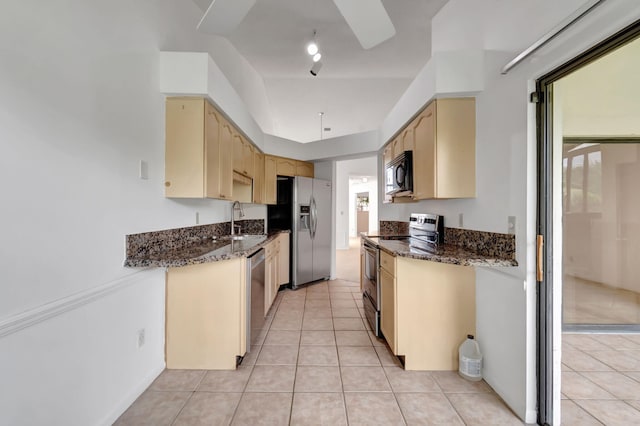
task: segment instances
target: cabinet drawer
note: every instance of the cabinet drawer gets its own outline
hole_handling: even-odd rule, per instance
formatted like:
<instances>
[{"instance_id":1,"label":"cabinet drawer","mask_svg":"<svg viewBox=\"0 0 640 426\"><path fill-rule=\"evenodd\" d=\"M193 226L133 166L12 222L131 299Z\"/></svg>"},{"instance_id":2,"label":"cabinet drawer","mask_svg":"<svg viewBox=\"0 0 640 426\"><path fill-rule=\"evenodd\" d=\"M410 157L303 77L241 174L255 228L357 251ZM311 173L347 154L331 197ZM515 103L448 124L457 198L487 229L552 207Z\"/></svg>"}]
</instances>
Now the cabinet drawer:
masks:
<instances>
[{"instance_id":1,"label":"cabinet drawer","mask_svg":"<svg viewBox=\"0 0 640 426\"><path fill-rule=\"evenodd\" d=\"M380 266L383 268L393 276L395 276L395 257L381 250L380 253Z\"/></svg>"}]
</instances>

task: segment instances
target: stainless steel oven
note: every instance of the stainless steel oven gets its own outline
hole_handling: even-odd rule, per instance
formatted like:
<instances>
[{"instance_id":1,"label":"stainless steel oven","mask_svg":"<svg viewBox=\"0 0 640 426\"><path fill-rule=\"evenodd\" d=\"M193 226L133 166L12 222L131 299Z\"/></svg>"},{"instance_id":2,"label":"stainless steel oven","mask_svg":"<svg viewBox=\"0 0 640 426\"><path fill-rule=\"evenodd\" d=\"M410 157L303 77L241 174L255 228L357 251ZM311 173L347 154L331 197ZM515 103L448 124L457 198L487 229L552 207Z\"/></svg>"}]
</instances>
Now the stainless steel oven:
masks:
<instances>
[{"instance_id":1,"label":"stainless steel oven","mask_svg":"<svg viewBox=\"0 0 640 426\"><path fill-rule=\"evenodd\" d=\"M362 250L364 255L363 288L363 304L367 320L376 336L381 337L380 326L380 298L379 275L379 250L377 246L371 244L363 239Z\"/></svg>"}]
</instances>

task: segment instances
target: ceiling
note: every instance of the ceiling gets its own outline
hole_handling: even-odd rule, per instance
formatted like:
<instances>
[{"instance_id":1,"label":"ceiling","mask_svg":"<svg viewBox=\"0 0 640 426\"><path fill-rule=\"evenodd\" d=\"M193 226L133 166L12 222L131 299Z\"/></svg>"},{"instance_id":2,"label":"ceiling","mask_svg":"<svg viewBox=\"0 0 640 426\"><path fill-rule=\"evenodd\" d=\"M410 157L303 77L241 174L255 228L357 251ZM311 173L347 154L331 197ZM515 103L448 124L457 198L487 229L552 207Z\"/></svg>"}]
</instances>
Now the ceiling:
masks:
<instances>
[{"instance_id":1,"label":"ceiling","mask_svg":"<svg viewBox=\"0 0 640 426\"><path fill-rule=\"evenodd\" d=\"M236 29L227 37L240 54L249 62L264 81L274 135L300 142L309 142L377 129L389 112L431 56L431 19L448 0L383 0L384 5L396 29L396 36L368 50L363 49L332 0L257 0L256 4ZM317 31L316 39L321 51L323 65L316 78L309 73L312 63L304 48L312 37L313 29ZM211 0L194 0L205 11ZM330 127L331 131L320 131L325 127ZM323 112L322 127L319 112Z\"/></svg>"}]
</instances>

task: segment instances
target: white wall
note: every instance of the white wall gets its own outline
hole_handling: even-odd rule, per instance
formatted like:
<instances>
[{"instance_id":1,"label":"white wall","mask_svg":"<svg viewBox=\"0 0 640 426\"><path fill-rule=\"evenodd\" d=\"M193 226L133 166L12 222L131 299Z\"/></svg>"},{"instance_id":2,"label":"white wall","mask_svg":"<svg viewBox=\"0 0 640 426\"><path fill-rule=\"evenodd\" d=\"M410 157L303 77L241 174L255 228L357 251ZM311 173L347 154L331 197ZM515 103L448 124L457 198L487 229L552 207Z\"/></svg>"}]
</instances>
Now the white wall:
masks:
<instances>
[{"instance_id":1,"label":"white wall","mask_svg":"<svg viewBox=\"0 0 640 426\"><path fill-rule=\"evenodd\" d=\"M158 74L159 50L207 49L210 38L194 33L201 13L193 3L166 0L131 2L119 0L104 3L54 0L47 2L29 0L5 2L0 19L0 178L5 184L0 220L3 225L0 255L3 278L0 282L0 370L4 392L0 404L0 424L110 424L163 368L164 302L164 271L123 269L125 234L192 225L197 211L202 224L230 220L229 202L210 200L171 200L163 198L164 166L164 96L159 93ZM139 160L148 162L149 180L138 179ZM137 330L146 329L146 346L137 349ZM256 207L251 214L264 217L264 207Z\"/></svg>"}]
</instances>

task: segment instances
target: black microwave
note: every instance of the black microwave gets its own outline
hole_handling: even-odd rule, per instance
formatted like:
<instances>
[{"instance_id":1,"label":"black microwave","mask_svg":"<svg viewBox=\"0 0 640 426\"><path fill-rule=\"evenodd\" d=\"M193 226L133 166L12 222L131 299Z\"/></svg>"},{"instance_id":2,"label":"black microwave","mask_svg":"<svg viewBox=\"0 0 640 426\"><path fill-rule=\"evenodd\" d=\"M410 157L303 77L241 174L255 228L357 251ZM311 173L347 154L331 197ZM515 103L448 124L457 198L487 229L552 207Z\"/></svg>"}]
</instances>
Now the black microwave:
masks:
<instances>
[{"instance_id":1,"label":"black microwave","mask_svg":"<svg viewBox=\"0 0 640 426\"><path fill-rule=\"evenodd\" d=\"M388 195L393 195L401 192L409 194L413 192L413 178L412 151L405 151L398 156L386 165L385 176L385 193Z\"/></svg>"}]
</instances>

